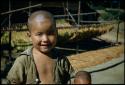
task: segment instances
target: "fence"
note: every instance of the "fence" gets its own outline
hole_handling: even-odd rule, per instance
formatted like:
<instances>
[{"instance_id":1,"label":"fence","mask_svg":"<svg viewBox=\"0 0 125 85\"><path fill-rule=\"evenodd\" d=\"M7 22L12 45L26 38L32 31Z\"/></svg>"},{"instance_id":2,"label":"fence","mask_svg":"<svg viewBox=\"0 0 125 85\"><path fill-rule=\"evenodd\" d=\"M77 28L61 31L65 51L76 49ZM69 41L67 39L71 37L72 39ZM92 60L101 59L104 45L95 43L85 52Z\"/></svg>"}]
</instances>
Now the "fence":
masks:
<instances>
[{"instance_id":1,"label":"fence","mask_svg":"<svg viewBox=\"0 0 125 85\"><path fill-rule=\"evenodd\" d=\"M30 2L29 1L29 6L27 7L22 8L14 10L11 10L11 2L9 2L9 11L8 12L4 12L0 14L3 15L9 15L9 22L8 27L4 27L0 29L1 31L1 35L2 33L2 32L7 31L9 31L9 44L11 47L11 41L12 31L26 31L27 30L26 27L27 26L26 23L22 23L16 25L18 26L16 28L12 26L11 25L11 21L10 20L12 12L13 13L29 9L28 15L32 14L31 13L30 9L33 8L37 7L42 6L42 4L38 4L31 6ZM67 27L70 28L74 27L79 29L82 25L79 24L82 23L110 23L108 22L112 23L112 21L82 21L80 18L81 16L86 15L90 15L91 14L95 15L98 13L96 12L84 13L80 13L80 3L79 1L78 13L76 14L71 14L68 9L68 7L65 8L66 12L67 10L67 16L66 14L62 15L54 15L55 20L57 18L61 18L59 17L63 18L68 17L69 18L70 17L72 21L73 21L75 25L71 27ZM78 53L78 51L82 51L83 50L79 50L79 45L78 44L80 43L75 43L78 45L76 47L76 53ZM75 49L73 48L74 49L66 48L66 49L62 47L61 49L61 47L57 47L58 49L73 50L74 52ZM118 25L117 36L116 42L118 42L119 27ZM78 20L78 21L77 23L75 18L74 20L74 16L77 16ZM11 49L9 49L9 55L11 59ZM57 27L60 28L66 28L64 27ZM24 26L24 30L23 28L22 30L23 27L21 26ZM21 29L19 29L20 27Z\"/></svg>"}]
</instances>

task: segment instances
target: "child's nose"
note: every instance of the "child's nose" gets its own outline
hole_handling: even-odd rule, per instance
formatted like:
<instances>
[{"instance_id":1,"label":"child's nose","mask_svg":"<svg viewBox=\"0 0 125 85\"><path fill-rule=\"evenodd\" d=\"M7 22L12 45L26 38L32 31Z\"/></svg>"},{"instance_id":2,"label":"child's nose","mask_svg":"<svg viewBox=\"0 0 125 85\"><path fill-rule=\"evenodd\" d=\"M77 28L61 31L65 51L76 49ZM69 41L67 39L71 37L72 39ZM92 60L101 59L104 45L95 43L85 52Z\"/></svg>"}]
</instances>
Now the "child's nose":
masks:
<instances>
[{"instance_id":1,"label":"child's nose","mask_svg":"<svg viewBox=\"0 0 125 85\"><path fill-rule=\"evenodd\" d=\"M42 41L44 42L48 41L48 37L45 33L42 37Z\"/></svg>"}]
</instances>

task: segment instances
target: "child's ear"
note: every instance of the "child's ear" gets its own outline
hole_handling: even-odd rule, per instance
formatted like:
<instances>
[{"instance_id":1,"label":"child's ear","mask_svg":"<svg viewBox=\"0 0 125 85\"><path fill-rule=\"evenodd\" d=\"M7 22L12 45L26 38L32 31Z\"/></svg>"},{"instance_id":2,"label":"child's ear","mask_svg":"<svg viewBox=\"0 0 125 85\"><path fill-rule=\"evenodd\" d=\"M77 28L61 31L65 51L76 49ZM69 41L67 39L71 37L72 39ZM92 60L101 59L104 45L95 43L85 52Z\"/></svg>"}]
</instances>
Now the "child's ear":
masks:
<instances>
[{"instance_id":1,"label":"child's ear","mask_svg":"<svg viewBox=\"0 0 125 85\"><path fill-rule=\"evenodd\" d=\"M31 37L31 34L28 30L27 35L29 37Z\"/></svg>"},{"instance_id":2,"label":"child's ear","mask_svg":"<svg viewBox=\"0 0 125 85\"><path fill-rule=\"evenodd\" d=\"M31 35L31 34L28 30L27 35L29 38L30 42L32 42Z\"/></svg>"}]
</instances>

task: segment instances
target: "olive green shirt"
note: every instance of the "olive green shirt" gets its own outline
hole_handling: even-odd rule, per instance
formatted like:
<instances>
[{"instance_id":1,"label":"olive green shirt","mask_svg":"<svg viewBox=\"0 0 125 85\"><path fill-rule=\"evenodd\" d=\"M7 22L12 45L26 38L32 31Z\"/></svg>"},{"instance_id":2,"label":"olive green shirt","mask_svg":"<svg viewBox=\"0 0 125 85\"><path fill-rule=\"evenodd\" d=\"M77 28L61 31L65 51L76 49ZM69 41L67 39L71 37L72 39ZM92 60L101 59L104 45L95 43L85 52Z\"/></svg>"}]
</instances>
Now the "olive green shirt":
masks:
<instances>
[{"instance_id":1,"label":"olive green shirt","mask_svg":"<svg viewBox=\"0 0 125 85\"><path fill-rule=\"evenodd\" d=\"M32 48L29 48L26 50L18 57L17 58L14 63L7 76L7 80L11 83L18 84L16 83L25 84L36 84L40 83L39 80L40 80L38 74L35 64L32 54ZM70 83L71 83L71 77L72 79L74 75L74 71L70 63L67 58L61 55L61 53L59 53L55 50L53 51L56 57L56 65L53 71L54 75L54 80L57 84Z\"/></svg>"}]
</instances>

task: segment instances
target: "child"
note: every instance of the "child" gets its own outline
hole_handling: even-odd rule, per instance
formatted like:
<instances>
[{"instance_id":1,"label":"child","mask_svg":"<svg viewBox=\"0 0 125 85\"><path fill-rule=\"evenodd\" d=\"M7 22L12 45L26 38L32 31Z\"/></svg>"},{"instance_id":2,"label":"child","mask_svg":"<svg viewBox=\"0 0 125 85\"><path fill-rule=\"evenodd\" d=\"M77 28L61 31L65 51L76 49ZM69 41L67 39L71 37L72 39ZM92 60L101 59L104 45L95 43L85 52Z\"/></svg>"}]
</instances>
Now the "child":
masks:
<instances>
[{"instance_id":1,"label":"child","mask_svg":"<svg viewBox=\"0 0 125 85\"><path fill-rule=\"evenodd\" d=\"M76 73L74 81L74 84L91 84L91 76L88 72L84 71L80 71Z\"/></svg>"},{"instance_id":2,"label":"child","mask_svg":"<svg viewBox=\"0 0 125 85\"><path fill-rule=\"evenodd\" d=\"M15 61L14 64L9 72L7 77L8 81L12 84L61 84L71 82L71 79L74 75L74 71L70 63L66 57L62 56L60 52L59 52L53 47L56 45L57 37L57 31L55 22L51 13L44 11L36 11L38 12L34 12L28 19L28 26L29 30L28 35L30 39L32 42L33 46L22 53L20 55ZM79 78L78 79L79 81Z\"/></svg>"}]
</instances>

